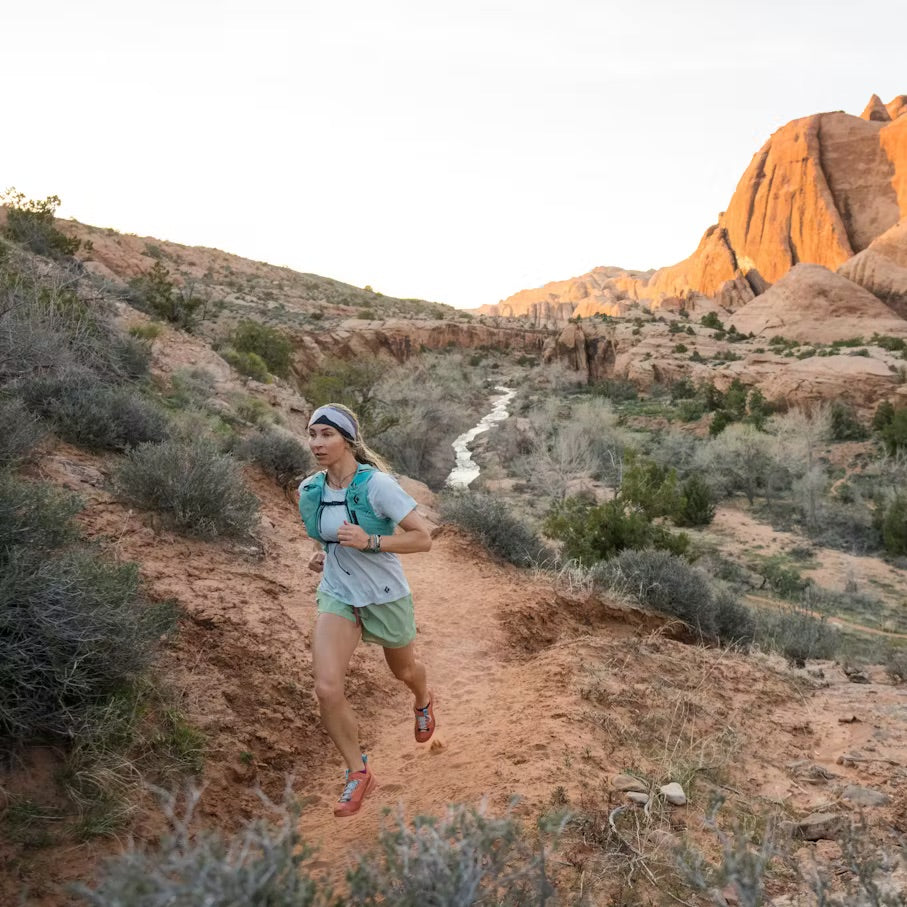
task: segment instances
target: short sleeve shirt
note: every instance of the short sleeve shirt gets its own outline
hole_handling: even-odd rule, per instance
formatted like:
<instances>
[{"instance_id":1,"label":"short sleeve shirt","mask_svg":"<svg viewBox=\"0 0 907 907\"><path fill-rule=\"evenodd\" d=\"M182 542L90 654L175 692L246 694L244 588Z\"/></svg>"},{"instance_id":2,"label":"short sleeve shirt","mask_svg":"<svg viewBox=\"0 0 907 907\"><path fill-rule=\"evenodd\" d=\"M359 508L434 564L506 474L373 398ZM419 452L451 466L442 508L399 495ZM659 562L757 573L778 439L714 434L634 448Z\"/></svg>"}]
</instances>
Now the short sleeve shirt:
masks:
<instances>
[{"instance_id":1,"label":"short sleeve shirt","mask_svg":"<svg viewBox=\"0 0 907 907\"><path fill-rule=\"evenodd\" d=\"M322 579L319 588L338 600L356 607L387 603L408 595L410 590L398 556L387 552L369 553L337 544L338 530L344 521L349 521L349 513L344 506L323 507L319 532L326 543L326 554ZM405 492L391 475L376 470L371 474L366 487L370 506L375 514L398 523L416 507L416 501ZM345 502L346 489L333 489L325 482L322 493L323 502Z\"/></svg>"}]
</instances>

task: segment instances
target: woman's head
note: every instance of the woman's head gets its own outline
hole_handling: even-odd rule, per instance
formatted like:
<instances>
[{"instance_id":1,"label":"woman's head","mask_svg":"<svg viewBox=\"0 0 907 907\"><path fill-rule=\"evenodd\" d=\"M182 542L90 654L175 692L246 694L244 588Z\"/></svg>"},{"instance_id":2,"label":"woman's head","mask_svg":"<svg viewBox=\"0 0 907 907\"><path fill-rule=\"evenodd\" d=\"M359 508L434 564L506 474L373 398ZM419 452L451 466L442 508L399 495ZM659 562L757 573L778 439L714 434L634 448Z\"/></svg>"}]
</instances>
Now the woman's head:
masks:
<instances>
[{"instance_id":1,"label":"woman's head","mask_svg":"<svg viewBox=\"0 0 907 907\"><path fill-rule=\"evenodd\" d=\"M358 418L354 412L343 404L335 403L330 403L319 407L313 412L308 423L310 431L317 425L328 426L339 434L353 455L357 462L371 465L383 471L390 471L386 462L377 454L366 446L363 440Z\"/></svg>"}]
</instances>

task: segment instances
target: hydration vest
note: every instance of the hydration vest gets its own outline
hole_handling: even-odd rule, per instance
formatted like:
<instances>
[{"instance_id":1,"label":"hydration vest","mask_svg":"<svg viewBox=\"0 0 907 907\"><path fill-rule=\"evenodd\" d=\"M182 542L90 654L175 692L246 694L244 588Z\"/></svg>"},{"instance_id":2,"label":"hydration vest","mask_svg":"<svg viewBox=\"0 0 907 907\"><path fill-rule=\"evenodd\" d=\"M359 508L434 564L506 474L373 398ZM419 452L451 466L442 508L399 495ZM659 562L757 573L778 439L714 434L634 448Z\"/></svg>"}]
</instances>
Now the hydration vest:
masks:
<instances>
[{"instance_id":1,"label":"hydration vest","mask_svg":"<svg viewBox=\"0 0 907 907\"><path fill-rule=\"evenodd\" d=\"M392 535L396 525L392 519L378 516L371 507L367 492L367 485L376 468L367 464L359 464L356 472L346 491L345 500L341 502L323 501L323 491L326 478L326 471L322 471L303 481L299 488L299 511L309 537L314 540L325 543L319 533L322 509L327 506L341 505L346 507L349 522L359 525L367 534Z\"/></svg>"}]
</instances>

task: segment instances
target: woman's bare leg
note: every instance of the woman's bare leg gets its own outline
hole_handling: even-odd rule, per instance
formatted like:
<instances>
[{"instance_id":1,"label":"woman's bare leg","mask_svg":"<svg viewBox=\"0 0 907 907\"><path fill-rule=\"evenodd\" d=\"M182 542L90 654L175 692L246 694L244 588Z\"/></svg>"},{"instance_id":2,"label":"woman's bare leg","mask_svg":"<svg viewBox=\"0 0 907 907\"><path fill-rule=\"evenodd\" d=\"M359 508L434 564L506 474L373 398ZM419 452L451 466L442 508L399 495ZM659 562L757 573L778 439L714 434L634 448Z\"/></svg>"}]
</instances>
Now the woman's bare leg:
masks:
<instances>
[{"instance_id":1,"label":"woman's bare leg","mask_svg":"<svg viewBox=\"0 0 907 907\"><path fill-rule=\"evenodd\" d=\"M384 648L385 659L394 676L405 684L411 691L415 698L415 707L422 708L429 703L429 694L426 670L423 664L415 659L415 642L401 648Z\"/></svg>"},{"instance_id":2,"label":"woman's bare leg","mask_svg":"<svg viewBox=\"0 0 907 907\"><path fill-rule=\"evenodd\" d=\"M312 656L315 692L319 702L322 723L351 771L362 770L362 756L359 743L357 719L345 695L345 680L351 658L361 636L360 627L355 623L333 613L320 613L317 617L313 633Z\"/></svg>"}]
</instances>

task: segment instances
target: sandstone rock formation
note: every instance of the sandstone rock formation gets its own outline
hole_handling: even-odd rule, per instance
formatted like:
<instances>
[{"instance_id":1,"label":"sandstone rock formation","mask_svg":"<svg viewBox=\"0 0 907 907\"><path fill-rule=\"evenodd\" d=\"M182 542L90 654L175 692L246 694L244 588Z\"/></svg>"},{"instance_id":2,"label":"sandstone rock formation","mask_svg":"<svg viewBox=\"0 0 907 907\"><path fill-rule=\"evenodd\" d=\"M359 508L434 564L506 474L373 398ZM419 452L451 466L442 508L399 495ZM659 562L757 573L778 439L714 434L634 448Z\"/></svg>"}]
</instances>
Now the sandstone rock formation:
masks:
<instances>
[{"instance_id":1,"label":"sandstone rock formation","mask_svg":"<svg viewBox=\"0 0 907 907\"><path fill-rule=\"evenodd\" d=\"M648 276L625 272L621 280L602 283L596 276L603 268L569 281L555 282L537 290L524 290L486 311L511 315L529 315L529 303L546 301L545 323L565 323L568 310L573 314L624 314L627 302L642 302L648 309L687 307L693 297L705 297L730 312L748 303L800 263L820 264L833 271L866 250L907 215L907 98L901 95L885 105L875 94L860 117L840 112L822 113L794 120L775 132L753 159L742 176L725 212L704 234L697 248L687 259ZM892 305L891 276L879 276L886 268L869 256L870 262L857 265L846 276L859 283L866 273L870 291L881 285Z\"/></svg>"},{"instance_id":2,"label":"sandstone rock formation","mask_svg":"<svg viewBox=\"0 0 907 907\"><path fill-rule=\"evenodd\" d=\"M873 294L850 280L819 265L798 264L767 291L750 302L734 314L729 322L741 333L751 333L768 338L777 335L802 342L827 343L857 337L870 337L874 333L907 336L907 321L899 317Z\"/></svg>"},{"instance_id":3,"label":"sandstone rock formation","mask_svg":"<svg viewBox=\"0 0 907 907\"><path fill-rule=\"evenodd\" d=\"M878 237L864 250L848 260L838 269L838 273L865 288L889 306L892 310L903 318L907 318L907 218L903 220Z\"/></svg>"}]
</instances>

